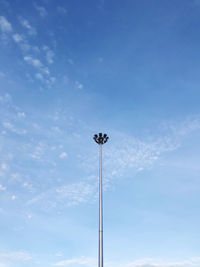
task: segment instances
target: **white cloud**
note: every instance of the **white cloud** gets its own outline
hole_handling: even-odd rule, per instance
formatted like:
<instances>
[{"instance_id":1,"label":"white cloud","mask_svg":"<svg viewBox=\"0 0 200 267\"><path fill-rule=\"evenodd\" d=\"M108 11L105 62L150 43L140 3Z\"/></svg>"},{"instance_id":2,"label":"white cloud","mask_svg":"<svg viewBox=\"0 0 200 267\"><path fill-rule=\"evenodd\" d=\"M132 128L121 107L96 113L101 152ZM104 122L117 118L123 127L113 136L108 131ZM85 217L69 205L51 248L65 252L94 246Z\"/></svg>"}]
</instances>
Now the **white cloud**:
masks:
<instances>
[{"instance_id":1,"label":"white cloud","mask_svg":"<svg viewBox=\"0 0 200 267\"><path fill-rule=\"evenodd\" d=\"M24 182L22 186L24 186L22 187L26 189L30 192L33 192L34 190L33 185L27 182Z\"/></svg>"},{"instance_id":2,"label":"white cloud","mask_svg":"<svg viewBox=\"0 0 200 267\"><path fill-rule=\"evenodd\" d=\"M31 56L25 56L24 59L26 62L37 68L42 68L43 66L43 65L39 59L36 59Z\"/></svg>"},{"instance_id":3,"label":"white cloud","mask_svg":"<svg viewBox=\"0 0 200 267\"><path fill-rule=\"evenodd\" d=\"M6 94L2 96L1 94L0 99L0 103L6 105L10 104L12 101L11 97L7 92Z\"/></svg>"},{"instance_id":4,"label":"white cloud","mask_svg":"<svg viewBox=\"0 0 200 267\"><path fill-rule=\"evenodd\" d=\"M30 155L31 157L38 160L42 160L43 155L44 155L47 148L45 144L43 142L39 142L33 149L33 150Z\"/></svg>"},{"instance_id":5,"label":"white cloud","mask_svg":"<svg viewBox=\"0 0 200 267\"><path fill-rule=\"evenodd\" d=\"M44 17L48 15L46 14L48 14L46 9L44 7L35 5L35 7L41 17Z\"/></svg>"},{"instance_id":6,"label":"white cloud","mask_svg":"<svg viewBox=\"0 0 200 267\"><path fill-rule=\"evenodd\" d=\"M59 134L59 135L63 133L61 129L59 128L61 127L55 126L50 129L52 129L54 133Z\"/></svg>"},{"instance_id":7,"label":"white cloud","mask_svg":"<svg viewBox=\"0 0 200 267\"><path fill-rule=\"evenodd\" d=\"M168 261L152 259L143 259L137 260L130 262L126 262L122 263L111 261L105 261L104 266L105 264L105 267L109 266L110 267L199 267L200 265L200 259L199 257L197 258L193 258L188 260L172 261ZM77 258L60 261L54 264L54 266L64 266L75 267L79 266L92 267L96 265L97 263L96 259L92 258L80 257L82 258Z\"/></svg>"},{"instance_id":8,"label":"white cloud","mask_svg":"<svg viewBox=\"0 0 200 267\"><path fill-rule=\"evenodd\" d=\"M126 138L124 135L124 139L121 140L120 145L116 144L108 149L106 147L104 154L105 154L105 158L107 162L106 164L110 166L111 158L115 163L115 165L121 168L133 168L138 169L144 167L151 166L159 158L162 153L175 150L178 146L178 144L174 143L170 138L166 137L150 142L146 142L139 140L135 138Z\"/></svg>"},{"instance_id":9,"label":"white cloud","mask_svg":"<svg viewBox=\"0 0 200 267\"><path fill-rule=\"evenodd\" d=\"M31 56L25 56L24 58L25 62L26 62L31 65L37 69L37 71L39 71L41 72L37 72L35 75L36 78L42 81L44 81L48 84L50 84L54 81L54 77L50 77L49 79L44 79L43 75L45 75L49 76L50 74L50 72L48 68L42 64L42 62L38 59Z\"/></svg>"},{"instance_id":10,"label":"white cloud","mask_svg":"<svg viewBox=\"0 0 200 267\"><path fill-rule=\"evenodd\" d=\"M50 209L61 206L75 206L88 201L89 200L93 199L96 194L97 190L97 185L95 184L90 184L86 182L78 182L73 184L61 186L54 189L48 190L48 191L41 194L40 194L27 202L27 206L34 205L38 205L40 202L40 208L45 209L45 210Z\"/></svg>"},{"instance_id":11,"label":"white cloud","mask_svg":"<svg viewBox=\"0 0 200 267\"><path fill-rule=\"evenodd\" d=\"M3 253L0 253L0 263L13 263L26 262L32 259L32 257L26 252L22 252L18 251L20 252Z\"/></svg>"},{"instance_id":12,"label":"white cloud","mask_svg":"<svg viewBox=\"0 0 200 267\"><path fill-rule=\"evenodd\" d=\"M30 25L29 21L23 18L24 17L19 17L19 20L22 26L27 29L29 34L32 35L36 35L37 33L35 28Z\"/></svg>"},{"instance_id":13,"label":"white cloud","mask_svg":"<svg viewBox=\"0 0 200 267\"><path fill-rule=\"evenodd\" d=\"M18 43L20 44L20 48L23 49L21 50L26 52L32 49L34 48L25 41L23 42Z\"/></svg>"},{"instance_id":14,"label":"white cloud","mask_svg":"<svg viewBox=\"0 0 200 267\"><path fill-rule=\"evenodd\" d=\"M36 46L30 45L26 38L23 35L16 33L12 35L12 37L16 44L20 46L18 47L20 47L22 51L26 52L30 50L33 51L34 55L36 53L34 52L39 53L40 53L40 51L38 47Z\"/></svg>"},{"instance_id":15,"label":"white cloud","mask_svg":"<svg viewBox=\"0 0 200 267\"><path fill-rule=\"evenodd\" d=\"M59 156L59 158L64 159L62 158L67 158L67 156L68 156L66 152L62 152Z\"/></svg>"},{"instance_id":16,"label":"white cloud","mask_svg":"<svg viewBox=\"0 0 200 267\"><path fill-rule=\"evenodd\" d=\"M16 34L13 35L13 38L16 43L19 43L24 41L22 35L16 33Z\"/></svg>"},{"instance_id":17,"label":"white cloud","mask_svg":"<svg viewBox=\"0 0 200 267\"><path fill-rule=\"evenodd\" d=\"M16 173L12 173L14 174L11 174L11 180L14 181L19 181L20 179L20 174Z\"/></svg>"},{"instance_id":18,"label":"white cloud","mask_svg":"<svg viewBox=\"0 0 200 267\"><path fill-rule=\"evenodd\" d=\"M43 49L46 53L46 59L49 64L52 64L54 62L54 58L55 54L54 53L48 46L44 46Z\"/></svg>"},{"instance_id":19,"label":"white cloud","mask_svg":"<svg viewBox=\"0 0 200 267\"><path fill-rule=\"evenodd\" d=\"M15 127L12 123L8 122L3 122L2 125L3 123L3 127L12 132L20 135L22 134L23 135L27 133L28 132L24 129L20 129Z\"/></svg>"},{"instance_id":20,"label":"white cloud","mask_svg":"<svg viewBox=\"0 0 200 267\"><path fill-rule=\"evenodd\" d=\"M54 264L56 266L75 266L73 265L77 266L82 265L90 267L96 266L97 261L95 260L97 259L91 258L82 257L80 258L76 258L68 260L61 261Z\"/></svg>"},{"instance_id":21,"label":"white cloud","mask_svg":"<svg viewBox=\"0 0 200 267\"><path fill-rule=\"evenodd\" d=\"M83 84L79 83L81 82L76 81L75 83L75 87L78 89L83 89Z\"/></svg>"},{"instance_id":22,"label":"white cloud","mask_svg":"<svg viewBox=\"0 0 200 267\"><path fill-rule=\"evenodd\" d=\"M114 181L123 177L129 176L128 172L140 172L144 169L148 169L152 167L155 162L159 160L164 153L176 150L178 148L179 144L173 141L171 138L165 137L152 141L145 142L133 137L118 133L117 132L115 137L113 132L113 139L111 144L105 146L103 151L104 157L104 172L105 176L104 181L104 188L107 189L110 185ZM98 157L96 148L90 157L83 155L82 160L83 168L89 172L94 172L94 168L96 168L96 162L98 161ZM120 144L119 140L120 138Z\"/></svg>"},{"instance_id":23,"label":"white cloud","mask_svg":"<svg viewBox=\"0 0 200 267\"><path fill-rule=\"evenodd\" d=\"M28 219L31 220L33 216L29 214L28 216L27 214Z\"/></svg>"},{"instance_id":24,"label":"white cloud","mask_svg":"<svg viewBox=\"0 0 200 267\"><path fill-rule=\"evenodd\" d=\"M70 206L78 205L78 204L87 202L92 197L93 197L96 192L97 187L96 184L94 185L84 182L78 182L80 183L76 183L69 185L59 187L56 189L57 197L59 201L66 201L67 199L67 205Z\"/></svg>"},{"instance_id":25,"label":"white cloud","mask_svg":"<svg viewBox=\"0 0 200 267\"><path fill-rule=\"evenodd\" d=\"M50 77L50 82L54 83L56 80L56 78L54 77Z\"/></svg>"},{"instance_id":26,"label":"white cloud","mask_svg":"<svg viewBox=\"0 0 200 267\"><path fill-rule=\"evenodd\" d=\"M1 169L5 171L6 169L7 171L8 167L6 163L2 163L1 165Z\"/></svg>"},{"instance_id":27,"label":"white cloud","mask_svg":"<svg viewBox=\"0 0 200 267\"><path fill-rule=\"evenodd\" d=\"M53 51L49 50L48 52L47 50L46 57L47 61L50 65L51 64L54 62L53 57L54 59L54 55Z\"/></svg>"},{"instance_id":28,"label":"white cloud","mask_svg":"<svg viewBox=\"0 0 200 267\"><path fill-rule=\"evenodd\" d=\"M58 252L54 255L57 257L62 257L64 255L60 252Z\"/></svg>"},{"instance_id":29,"label":"white cloud","mask_svg":"<svg viewBox=\"0 0 200 267\"><path fill-rule=\"evenodd\" d=\"M3 124L4 128L11 129L15 128L14 127L10 122L3 122Z\"/></svg>"},{"instance_id":30,"label":"white cloud","mask_svg":"<svg viewBox=\"0 0 200 267\"><path fill-rule=\"evenodd\" d=\"M106 190L118 179L126 177L130 177L130 172L140 172L151 167L161 158L164 153L171 152L179 148L179 142L173 140L175 136L170 137L166 136L150 141L145 141L122 134L112 132L112 141L109 145L105 145L103 153L104 153L104 190ZM51 203L48 208L69 205L67 206L78 205L90 201L95 201L97 194L97 182L96 171L98 159L98 154L95 147L94 152L90 151L90 157L88 157L88 152L79 159L83 163L82 167L87 174L87 176L93 175L93 178L84 179L81 177L77 183L64 185L56 189L51 189L35 197L27 203L30 205L42 203L44 207L47 203ZM45 145L43 148L39 146L35 149L32 148L32 157L40 160L44 160L45 155L48 154ZM59 157L64 158L66 155L61 153ZM60 115L55 118L59 120ZM57 135L57 130L53 132ZM118 143L120 138L120 144Z\"/></svg>"},{"instance_id":31,"label":"white cloud","mask_svg":"<svg viewBox=\"0 0 200 267\"><path fill-rule=\"evenodd\" d=\"M44 79L43 75L40 73L36 73L35 76L37 79L43 81Z\"/></svg>"},{"instance_id":32,"label":"white cloud","mask_svg":"<svg viewBox=\"0 0 200 267\"><path fill-rule=\"evenodd\" d=\"M173 142L174 133L170 138L166 136L157 139L153 141L146 140L142 140L122 134L116 133L112 133L112 138L110 143L105 145L104 150L104 178L105 188L111 185L115 181L117 177L126 177L125 172L141 171L152 166L163 154L169 151L173 151L178 148L179 143ZM13 111L9 111L10 120L4 122L4 126L7 132L12 130L19 125L24 127L24 122L29 132L29 137L33 140L28 144L25 137L19 144L12 146L19 148L16 155L22 156L19 154L22 150L25 156L29 155L29 160L33 159L40 163L40 162L51 163L45 166L52 166L51 160L60 164L59 155L64 158L61 152L65 151L66 144L64 140L67 136L63 137L59 130L63 131L63 118L67 118L66 112L62 118L60 111L56 111L52 117L51 123L49 120L50 114L39 114L39 120L29 114L28 118L24 120L20 119L19 112L24 113L18 109ZM96 180L86 180L81 175L78 183L65 185L52 189L47 186L47 191L43 194L37 193L36 197L32 196L32 204L37 203L37 207L45 205L49 202L52 208L57 205L62 207L66 206L75 205L96 200L97 189ZM97 149L95 146L94 154L91 150L79 159L79 162L84 162L83 166L83 172L86 177L97 172L97 162L98 158ZM192 130L199 129L200 120L196 119L186 122L183 128ZM0 101L8 110L12 105L10 95L0 96ZM48 139L47 142L40 143L35 140L34 132L38 134L36 137L45 140L50 135L55 137L55 139ZM63 173L57 171L54 176L55 181L59 178L63 181ZM72 118L69 124L75 126L76 120ZM52 146L57 146L56 152L50 151ZM35 184L30 179L25 180L30 184ZM55 128L55 123L55 119L59 128ZM70 131L70 138L73 138L73 133ZM48 181L52 178L47 173ZM45 128L43 124L44 121L48 126ZM180 131L176 131L175 132L180 136ZM34 124L35 121L38 121L39 125ZM59 148L60 143L65 146ZM41 65L36 62L36 67ZM5 186L8 188L8 184L2 184ZM76 125L77 129L81 125ZM3 159L6 163L8 159ZM14 170L17 172L22 172L19 170ZM24 183L21 180L20 185ZM185 133L189 131L181 131ZM41 171L38 172L42 176ZM29 121L32 116L32 121ZM87 136L88 134L88 127L87 129ZM83 136L85 134L83 129Z\"/></svg>"},{"instance_id":33,"label":"white cloud","mask_svg":"<svg viewBox=\"0 0 200 267\"><path fill-rule=\"evenodd\" d=\"M5 187L0 184L0 191L5 191L6 189L6 187Z\"/></svg>"},{"instance_id":34,"label":"white cloud","mask_svg":"<svg viewBox=\"0 0 200 267\"><path fill-rule=\"evenodd\" d=\"M192 132L200 129L200 117L198 116L190 116L192 117L188 117L184 120L178 123L173 122L175 121L170 122L170 121L167 122L162 125L165 131L168 131L175 136L184 136L189 134Z\"/></svg>"},{"instance_id":35,"label":"white cloud","mask_svg":"<svg viewBox=\"0 0 200 267\"><path fill-rule=\"evenodd\" d=\"M180 261L168 261L152 259L147 259L137 260L123 265L125 267L199 267L200 265L200 258L192 258L192 259ZM122 264L121 266L122 267Z\"/></svg>"},{"instance_id":36,"label":"white cloud","mask_svg":"<svg viewBox=\"0 0 200 267\"><path fill-rule=\"evenodd\" d=\"M23 112L18 112L17 114L19 118L25 118L26 116L27 115Z\"/></svg>"},{"instance_id":37,"label":"white cloud","mask_svg":"<svg viewBox=\"0 0 200 267\"><path fill-rule=\"evenodd\" d=\"M47 67L43 67L42 71L43 69L43 71L46 75L50 75L50 72L48 68Z\"/></svg>"},{"instance_id":38,"label":"white cloud","mask_svg":"<svg viewBox=\"0 0 200 267\"><path fill-rule=\"evenodd\" d=\"M8 21L4 16L0 16L0 28L2 32L7 33L8 33L12 31L12 26L10 22L8 22Z\"/></svg>"}]
</instances>

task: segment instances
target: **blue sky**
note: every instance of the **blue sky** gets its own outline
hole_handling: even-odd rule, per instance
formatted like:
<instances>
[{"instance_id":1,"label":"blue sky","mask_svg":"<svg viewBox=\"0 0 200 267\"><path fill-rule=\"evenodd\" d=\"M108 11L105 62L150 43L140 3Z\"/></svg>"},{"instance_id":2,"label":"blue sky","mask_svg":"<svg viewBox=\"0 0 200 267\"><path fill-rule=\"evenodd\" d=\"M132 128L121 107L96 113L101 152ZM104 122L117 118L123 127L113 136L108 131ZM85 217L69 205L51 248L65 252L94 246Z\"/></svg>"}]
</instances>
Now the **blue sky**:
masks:
<instances>
[{"instance_id":1,"label":"blue sky","mask_svg":"<svg viewBox=\"0 0 200 267\"><path fill-rule=\"evenodd\" d=\"M110 136L109 141L103 148L104 210L104 247L105 267L200 267L199 215L200 197L200 151L200 88L200 52L200 0L128 0L124 1L104 0L42 0L38 1L0 0L0 181L0 267L45 267L49 266L88 267L97 266L98 222L98 147L92 139L94 133L105 132Z\"/></svg>"}]
</instances>

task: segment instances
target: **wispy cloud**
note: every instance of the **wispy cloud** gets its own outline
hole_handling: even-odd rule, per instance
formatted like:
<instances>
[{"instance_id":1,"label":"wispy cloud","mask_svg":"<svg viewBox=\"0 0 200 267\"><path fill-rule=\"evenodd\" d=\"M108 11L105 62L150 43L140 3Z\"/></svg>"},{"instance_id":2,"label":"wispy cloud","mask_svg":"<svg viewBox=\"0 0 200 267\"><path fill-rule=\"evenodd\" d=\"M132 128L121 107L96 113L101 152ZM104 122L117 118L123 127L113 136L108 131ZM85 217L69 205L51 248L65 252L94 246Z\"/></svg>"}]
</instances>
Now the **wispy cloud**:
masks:
<instances>
[{"instance_id":1,"label":"wispy cloud","mask_svg":"<svg viewBox=\"0 0 200 267\"><path fill-rule=\"evenodd\" d=\"M25 52L32 50L34 52L38 51L37 50L37 47L30 45L31 44L27 41L27 37L26 39L25 36L21 34L16 33L12 35L12 37L14 41L20 48L23 52L23 53L27 53Z\"/></svg>"},{"instance_id":2,"label":"wispy cloud","mask_svg":"<svg viewBox=\"0 0 200 267\"><path fill-rule=\"evenodd\" d=\"M43 81L44 81L44 76L40 73L36 73L35 76L38 80Z\"/></svg>"},{"instance_id":3,"label":"wispy cloud","mask_svg":"<svg viewBox=\"0 0 200 267\"><path fill-rule=\"evenodd\" d=\"M59 158L63 159L68 157L67 153L66 152L62 152L59 156Z\"/></svg>"},{"instance_id":4,"label":"wispy cloud","mask_svg":"<svg viewBox=\"0 0 200 267\"><path fill-rule=\"evenodd\" d=\"M65 185L55 188L52 189L38 195L26 203L26 206L31 206L36 205L36 206L40 203L40 205L42 209L47 211L52 209L53 208L60 208L68 206L76 206L82 203L85 203L94 198L94 194L96 197L97 188L97 184L91 184L84 182L80 182L72 184L66 185Z\"/></svg>"},{"instance_id":5,"label":"wispy cloud","mask_svg":"<svg viewBox=\"0 0 200 267\"><path fill-rule=\"evenodd\" d=\"M28 20L23 18L23 17L20 16L19 19L21 25L26 29L27 29L27 30L30 36L31 35L36 35L37 33L36 29L30 25L29 21Z\"/></svg>"},{"instance_id":6,"label":"wispy cloud","mask_svg":"<svg viewBox=\"0 0 200 267\"><path fill-rule=\"evenodd\" d=\"M193 259L178 261L168 261L152 259L143 259L137 260L130 262L125 262L123 263L108 261L105 260L105 266L115 267L199 267L200 263L200 258L191 258ZM91 267L96 265L97 264L96 259L92 258L82 257L81 258L77 258L66 260L60 261L54 264L54 266L67 266L71 267L76 266L80 266Z\"/></svg>"},{"instance_id":7,"label":"wispy cloud","mask_svg":"<svg viewBox=\"0 0 200 267\"><path fill-rule=\"evenodd\" d=\"M97 196L97 181L98 155L96 146L89 147L85 152L86 147L77 134L77 129L82 129L83 138L89 138L88 136L91 132L88 125L83 127L78 120L73 119L68 115L58 110L52 114L34 114L30 115L27 111L23 110L13 104L11 96L6 94L0 97L0 107L2 116L0 122L2 129L1 135L2 141L0 148L2 165L0 171L5 179L1 184L9 190L9 184L6 183L6 177L14 182L19 184L20 188L28 189L28 183L33 188L37 188L37 179L44 181L42 190L35 190L32 195L24 195L24 199L28 206L34 206L43 209L52 209L56 207L63 207L77 205L83 203L95 201ZM111 131L112 140L103 148L104 162L104 190L109 190L118 179L124 179L135 173L152 168L166 154L176 150L181 146L182 138L192 131L200 130L200 119L197 115L195 118L186 119L184 123L179 124L176 122L169 124L169 130L164 132L157 138L153 138L146 140L141 139L122 133ZM80 177L73 183L68 176L68 183L62 179L65 175L62 170L62 164L71 164L74 156L75 163L79 168ZM32 57L29 57L25 59L39 71L42 65L41 61ZM24 169L24 160L27 159L30 165L37 166L38 171L36 180L34 169ZM13 167L13 157L18 160L18 164ZM67 154L69 150L78 155L75 160L75 155ZM13 141L13 136L17 134L19 138ZM19 174L16 179L12 178L15 173ZM68 132L67 136L63 134L66 130L66 126ZM73 149L69 148L69 143L73 144ZM63 182L55 183L59 179ZM38 71L38 79L40 79L39 73ZM44 172L44 168L49 170ZM41 178L45 176L45 181Z\"/></svg>"},{"instance_id":8,"label":"wispy cloud","mask_svg":"<svg viewBox=\"0 0 200 267\"><path fill-rule=\"evenodd\" d=\"M6 186L5 188L4 186L0 184L0 191L5 191L6 190Z\"/></svg>"},{"instance_id":9,"label":"wispy cloud","mask_svg":"<svg viewBox=\"0 0 200 267\"><path fill-rule=\"evenodd\" d=\"M30 74L30 76L34 77L41 82L47 86L52 86L56 79L54 76L51 76L49 69L46 65L41 62L40 53L43 50L45 53L45 57L48 64L52 64L54 62L55 54L48 46L44 45L41 46L41 48L32 45L27 37L26 33L21 34L13 31L12 26L5 17L1 16L0 17L0 29L2 33L1 38L3 42L7 43L11 40L13 40L18 46L21 49L23 57L25 62L33 66L37 71L34 75ZM29 21L21 16L19 16L18 19L21 25L26 29L28 34L31 35L36 35L37 33L35 28L31 26ZM1 76L3 77L3 72L1 72L2 74Z\"/></svg>"},{"instance_id":10,"label":"wispy cloud","mask_svg":"<svg viewBox=\"0 0 200 267\"><path fill-rule=\"evenodd\" d=\"M42 6L35 5L35 7L41 17L44 17L48 15L46 14L48 14L46 9Z\"/></svg>"},{"instance_id":11,"label":"wispy cloud","mask_svg":"<svg viewBox=\"0 0 200 267\"><path fill-rule=\"evenodd\" d=\"M48 68L42 64L42 62L37 58L35 58L29 55L28 55L24 57L24 61L31 65L37 69L41 72L42 72L41 76L39 77L38 73L36 77L40 79L42 79L43 75L42 74L48 75L49 77L50 73L50 72Z\"/></svg>"},{"instance_id":12,"label":"wispy cloud","mask_svg":"<svg viewBox=\"0 0 200 267\"><path fill-rule=\"evenodd\" d=\"M0 16L0 28L2 32L7 33L8 33L12 31L12 26L10 22L8 22L8 21L4 16Z\"/></svg>"},{"instance_id":13,"label":"wispy cloud","mask_svg":"<svg viewBox=\"0 0 200 267\"><path fill-rule=\"evenodd\" d=\"M104 190L108 190L114 181L126 176L127 171L136 172L151 167L159 158L163 153L172 151L178 148L177 144L173 144L173 142L167 138L163 138L153 142L146 143L131 137L124 136L120 136L120 147L117 142L104 149ZM46 209L46 203L48 203L48 209L59 207L65 205L70 206L77 205L88 202L93 202L97 196L97 186L96 163L99 160L95 149L95 153L91 152L90 156L82 157L81 160L83 163L82 167L85 173L88 172L88 177L72 184L63 185L59 187L48 190L28 201L27 205L38 205L38 203L43 203L44 209ZM41 151L45 151L40 149L34 152L35 157L41 157ZM66 155L62 152L59 157L63 159Z\"/></svg>"},{"instance_id":14,"label":"wispy cloud","mask_svg":"<svg viewBox=\"0 0 200 267\"><path fill-rule=\"evenodd\" d=\"M150 169L160 158L164 153L170 152L175 150L179 148L179 143L169 136L164 136L154 140L155 141L145 141L138 139L134 137L128 136L126 134L116 133L113 132L113 139L111 144L107 144L103 149L104 161L104 181L106 188L111 183L122 177L126 177L128 172L139 172L145 169ZM94 163L98 161L98 156L95 150L91 155L91 157L84 157L82 160L83 168L87 169L91 173L97 165ZM120 138L120 143L118 141Z\"/></svg>"},{"instance_id":15,"label":"wispy cloud","mask_svg":"<svg viewBox=\"0 0 200 267\"><path fill-rule=\"evenodd\" d=\"M56 266L79 266L81 265L91 267L95 266L97 263L96 259L92 258L80 257L82 258L76 258L68 260L60 261L54 264Z\"/></svg>"},{"instance_id":16,"label":"wispy cloud","mask_svg":"<svg viewBox=\"0 0 200 267\"><path fill-rule=\"evenodd\" d=\"M0 263L5 264L14 263L12 264L17 263L15 264L22 262L20 263L26 262L32 259L31 255L29 253L25 252L17 251L19 252L12 252L4 253L0 253Z\"/></svg>"},{"instance_id":17,"label":"wispy cloud","mask_svg":"<svg viewBox=\"0 0 200 267\"><path fill-rule=\"evenodd\" d=\"M31 56L25 56L24 59L26 62L37 68L41 69L43 66L43 65L39 59L34 58Z\"/></svg>"},{"instance_id":18,"label":"wispy cloud","mask_svg":"<svg viewBox=\"0 0 200 267\"><path fill-rule=\"evenodd\" d=\"M161 127L167 132L174 136L174 137L179 136L183 136L187 135L196 130L199 130L200 128L200 117L199 115L195 115L193 116L189 116L183 120L177 123L176 123L173 121L168 121L162 124Z\"/></svg>"},{"instance_id":19,"label":"wispy cloud","mask_svg":"<svg viewBox=\"0 0 200 267\"><path fill-rule=\"evenodd\" d=\"M8 105L10 105L12 101L11 96L7 93L3 94L5 95L0 95L0 103L7 106Z\"/></svg>"},{"instance_id":20,"label":"wispy cloud","mask_svg":"<svg viewBox=\"0 0 200 267\"><path fill-rule=\"evenodd\" d=\"M46 55L46 59L49 64L52 64L54 61L54 57L55 55L53 51L47 46L43 46L43 50L45 51Z\"/></svg>"},{"instance_id":21,"label":"wispy cloud","mask_svg":"<svg viewBox=\"0 0 200 267\"><path fill-rule=\"evenodd\" d=\"M20 130L19 128L14 126L14 125L9 122L3 122L3 125L4 129L5 129L17 134L21 134L19 135L23 134L23 135L27 133L27 131L26 130L21 128Z\"/></svg>"},{"instance_id":22,"label":"wispy cloud","mask_svg":"<svg viewBox=\"0 0 200 267\"><path fill-rule=\"evenodd\" d=\"M168 261L152 259L146 259L138 260L128 263L122 266L131 267L167 267L195 267L199 266L200 262L200 258L192 258L192 259L180 261Z\"/></svg>"},{"instance_id":23,"label":"wispy cloud","mask_svg":"<svg viewBox=\"0 0 200 267\"><path fill-rule=\"evenodd\" d=\"M23 36L19 34L15 33L13 36L14 41L17 43L23 42L24 40Z\"/></svg>"},{"instance_id":24,"label":"wispy cloud","mask_svg":"<svg viewBox=\"0 0 200 267\"><path fill-rule=\"evenodd\" d=\"M55 82L56 78L52 76L51 75L51 74L48 67L47 67L40 61L41 60L30 55L26 55L25 57L24 55L24 61L33 66L37 71L36 75L35 73L35 78L45 83L46 83L47 86L50 86Z\"/></svg>"},{"instance_id":25,"label":"wispy cloud","mask_svg":"<svg viewBox=\"0 0 200 267\"><path fill-rule=\"evenodd\" d=\"M75 81L75 88L78 89L83 89L83 84L78 81Z\"/></svg>"},{"instance_id":26,"label":"wispy cloud","mask_svg":"<svg viewBox=\"0 0 200 267\"><path fill-rule=\"evenodd\" d=\"M81 203L87 202L95 192L96 187L93 185L83 182L78 182L80 183L75 183L70 185L58 187L56 190L56 192L58 195L58 199L61 201L65 200L65 199L69 201L67 202L69 206L73 205L77 205Z\"/></svg>"}]
</instances>

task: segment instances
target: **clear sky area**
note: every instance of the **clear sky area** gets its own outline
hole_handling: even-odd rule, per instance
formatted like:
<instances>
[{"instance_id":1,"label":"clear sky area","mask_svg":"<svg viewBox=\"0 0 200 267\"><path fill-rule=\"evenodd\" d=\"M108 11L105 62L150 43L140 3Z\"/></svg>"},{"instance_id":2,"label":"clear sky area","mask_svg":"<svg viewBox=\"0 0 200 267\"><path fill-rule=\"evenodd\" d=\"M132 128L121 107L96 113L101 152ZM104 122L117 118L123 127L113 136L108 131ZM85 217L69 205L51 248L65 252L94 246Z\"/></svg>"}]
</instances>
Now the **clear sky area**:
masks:
<instances>
[{"instance_id":1,"label":"clear sky area","mask_svg":"<svg viewBox=\"0 0 200 267\"><path fill-rule=\"evenodd\" d=\"M107 133L110 138L103 148L104 220L104 267L200 267L200 99L200 1L196 0L29 0L0 0L0 267L48 267L52 266L81 267L97 267L98 248L98 146L93 139L93 135L100 132Z\"/></svg>"}]
</instances>

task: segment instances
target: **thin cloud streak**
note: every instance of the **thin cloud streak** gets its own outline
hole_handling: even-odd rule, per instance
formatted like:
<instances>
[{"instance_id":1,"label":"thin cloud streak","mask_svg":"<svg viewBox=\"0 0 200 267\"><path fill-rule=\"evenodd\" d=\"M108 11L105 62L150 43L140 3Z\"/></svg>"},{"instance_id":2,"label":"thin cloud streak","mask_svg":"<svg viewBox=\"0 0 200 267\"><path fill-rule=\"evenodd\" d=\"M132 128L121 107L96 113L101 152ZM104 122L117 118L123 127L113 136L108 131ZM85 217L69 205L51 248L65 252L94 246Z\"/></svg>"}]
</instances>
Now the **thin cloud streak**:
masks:
<instances>
[{"instance_id":1,"label":"thin cloud streak","mask_svg":"<svg viewBox=\"0 0 200 267\"><path fill-rule=\"evenodd\" d=\"M48 114L40 115L41 123L43 124L37 125L33 122L38 119L34 116L30 118L26 111L20 109L13 104L10 95L6 94L0 97L2 112L4 116L1 122L3 129L2 135L5 143L11 144L12 139L7 133L11 133L26 136L26 141L20 138L20 143L12 145L15 147L19 147L20 155L33 164L38 164L51 166L49 172L46 172L47 181L52 177L62 178L64 173L56 171L57 164L61 164L66 161L70 162L70 158L62 144L67 143L67 137L62 134L66 131L61 125L63 125L62 114L57 112L56 119ZM105 146L104 151L104 191L109 190L117 180L129 177L129 172L139 172L153 167L165 153L170 153L178 149L181 145L182 133L186 134L192 131L199 130L200 124L200 118L196 117L195 119L187 120L178 127L176 123L176 130L170 126L173 130L168 131L167 136L160 137L152 141L144 141L119 133L113 133L113 141ZM56 185L52 188L47 183L43 185L43 191L34 190L33 194L25 196L25 201L27 206L37 206L42 209L49 210L59 207L76 206L84 203L96 201L97 195L97 182L98 154L96 149L90 148L85 157L85 153L80 155L78 161L85 177L80 177L76 183ZM12 166L15 155L15 150L6 148L6 154L2 143L2 159L7 166ZM18 177L26 177L30 176L30 170L22 176L19 165L17 170L13 171L12 167L1 170L3 177L13 177L13 173L19 173ZM41 68L41 62L28 56L27 60L37 68ZM37 188L36 181L26 180L20 180L20 184L28 183ZM73 133L73 126L72 131L69 137L77 138ZM35 135L39 138L37 142L33 140ZM88 135L88 129L85 129L84 135ZM43 176L42 172L37 173L38 177ZM47 129L42 122L46 122L48 125ZM55 121L57 125L62 122L60 126L55 126ZM74 126L78 124L74 119ZM55 146L55 140L59 145ZM7 188L7 184L1 185ZM119 146L118 137L121 141ZM69 117L70 126L72 122Z\"/></svg>"},{"instance_id":2,"label":"thin cloud streak","mask_svg":"<svg viewBox=\"0 0 200 267\"><path fill-rule=\"evenodd\" d=\"M19 251L15 252L1 253L0 254L0 264L5 264L5 266L10 266L10 264L14 264L27 262L31 260L32 260L32 256L28 253L23 251Z\"/></svg>"},{"instance_id":3,"label":"thin cloud streak","mask_svg":"<svg viewBox=\"0 0 200 267\"><path fill-rule=\"evenodd\" d=\"M12 30L12 26L10 22L3 16L0 16L0 28L2 32L7 33L11 32Z\"/></svg>"},{"instance_id":4,"label":"thin cloud streak","mask_svg":"<svg viewBox=\"0 0 200 267\"><path fill-rule=\"evenodd\" d=\"M44 18L44 17L48 16L46 15L48 14L46 9L42 6L35 5L35 8L38 12L40 16Z\"/></svg>"},{"instance_id":5,"label":"thin cloud streak","mask_svg":"<svg viewBox=\"0 0 200 267\"><path fill-rule=\"evenodd\" d=\"M172 261L167 261L152 259L143 259L137 260L130 262L125 262L123 263L108 261L105 260L105 266L116 267L199 267L200 263L200 257L195 257L197 258L192 258L188 260ZM96 259L92 258L82 257L80 258L75 258L73 259L60 261L54 264L54 266L70 266L68 267L80 266L91 267L97 264Z\"/></svg>"},{"instance_id":6,"label":"thin cloud streak","mask_svg":"<svg viewBox=\"0 0 200 267\"><path fill-rule=\"evenodd\" d=\"M28 20L20 16L19 19L21 25L26 29L27 29L29 35L36 35L37 33L37 32L35 28L31 26Z\"/></svg>"}]
</instances>

